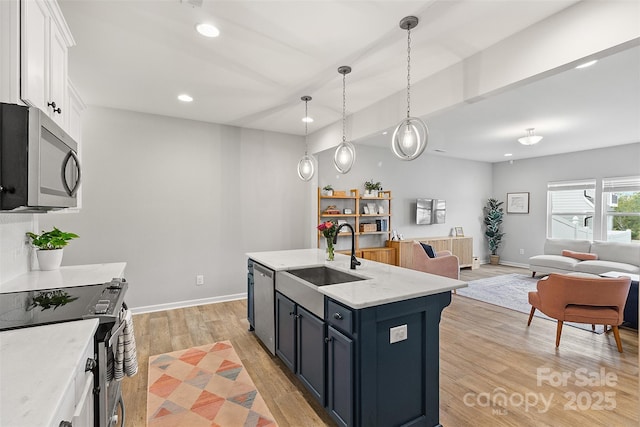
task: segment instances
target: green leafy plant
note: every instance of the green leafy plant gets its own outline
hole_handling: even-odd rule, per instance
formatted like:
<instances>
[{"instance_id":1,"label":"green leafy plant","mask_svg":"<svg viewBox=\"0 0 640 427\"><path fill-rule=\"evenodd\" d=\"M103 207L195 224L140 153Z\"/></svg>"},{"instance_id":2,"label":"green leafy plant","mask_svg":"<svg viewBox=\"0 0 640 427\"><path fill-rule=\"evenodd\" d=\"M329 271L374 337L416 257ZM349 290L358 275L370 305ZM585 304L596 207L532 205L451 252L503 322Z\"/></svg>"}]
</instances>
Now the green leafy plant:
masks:
<instances>
[{"instance_id":1,"label":"green leafy plant","mask_svg":"<svg viewBox=\"0 0 640 427\"><path fill-rule=\"evenodd\" d=\"M484 208L484 224L486 225L485 236L487 239L489 248L492 255L497 255L497 251L500 247L502 238L505 233L501 232L501 226L504 213L502 208L503 202L499 202L497 199L489 198Z\"/></svg>"},{"instance_id":2,"label":"green leafy plant","mask_svg":"<svg viewBox=\"0 0 640 427\"><path fill-rule=\"evenodd\" d=\"M61 306L63 306L78 299L78 297L75 297L63 290L55 290L53 291L46 291L38 292L34 297L28 309L30 310L36 307L40 307L42 311L53 308L54 310Z\"/></svg>"},{"instance_id":3,"label":"green leafy plant","mask_svg":"<svg viewBox=\"0 0 640 427\"><path fill-rule=\"evenodd\" d=\"M68 244L68 241L79 237L77 234L62 231L54 227L53 230L47 232L43 232L39 235L29 232L25 233L31 240L32 245L41 250L50 250L61 249Z\"/></svg>"},{"instance_id":4,"label":"green leafy plant","mask_svg":"<svg viewBox=\"0 0 640 427\"><path fill-rule=\"evenodd\" d=\"M372 178L370 181L365 181L364 186L367 191L382 190L381 182L374 182Z\"/></svg>"},{"instance_id":5,"label":"green leafy plant","mask_svg":"<svg viewBox=\"0 0 640 427\"><path fill-rule=\"evenodd\" d=\"M331 184L324 186L323 189L325 191L333 191L333 188Z\"/></svg>"}]
</instances>

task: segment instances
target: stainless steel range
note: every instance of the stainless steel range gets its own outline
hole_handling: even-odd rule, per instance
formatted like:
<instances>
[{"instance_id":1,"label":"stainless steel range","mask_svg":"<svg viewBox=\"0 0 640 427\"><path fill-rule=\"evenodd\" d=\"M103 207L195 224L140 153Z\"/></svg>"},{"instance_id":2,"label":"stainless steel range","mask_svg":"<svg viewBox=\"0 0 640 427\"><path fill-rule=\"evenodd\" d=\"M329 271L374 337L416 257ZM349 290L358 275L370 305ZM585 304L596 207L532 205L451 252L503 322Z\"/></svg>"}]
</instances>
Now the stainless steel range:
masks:
<instances>
[{"instance_id":1,"label":"stainless steel range","mask_svg":"<svg viewBox=\"0 0 640 427\"><path fill-rule=\"evenodd\" d=\"M31 291L14 292L1 294L0 303L0 331L21 328L39 326L47 324L94 318L99 319L99 325L94 338L94 348L95 356L94 363L89 362L88 367L93 371L95 380L94 399L95 427L111 427L115 425L125 426L125 409L121 394L120 382L115 380L113 374L114 357L119 338L125 327L123 312L126 308L124 298L129 286L125 279L116 278L107 283Z\"/></svg>"}]
</instances>

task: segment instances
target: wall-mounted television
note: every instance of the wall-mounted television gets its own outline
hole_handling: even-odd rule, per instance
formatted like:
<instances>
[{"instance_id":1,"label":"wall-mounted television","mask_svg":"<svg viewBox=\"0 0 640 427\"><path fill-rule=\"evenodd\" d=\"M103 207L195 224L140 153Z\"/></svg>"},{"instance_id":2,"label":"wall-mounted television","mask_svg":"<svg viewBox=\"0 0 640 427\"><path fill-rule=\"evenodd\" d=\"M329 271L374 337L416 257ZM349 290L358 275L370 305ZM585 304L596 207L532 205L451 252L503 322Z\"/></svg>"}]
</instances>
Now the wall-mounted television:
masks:
<instances>
[{"instance_id":1,"label":"wall-mounted television","mask_svg":"<svg viewBox=\"0 0 640 427\"><path fill-rule=\"evenodd\" d=\"M416 224L420 225L429 224L444 224L446 219L446 201L442 199L418 198L416 201Z\"/></svg>"}]
</instances>

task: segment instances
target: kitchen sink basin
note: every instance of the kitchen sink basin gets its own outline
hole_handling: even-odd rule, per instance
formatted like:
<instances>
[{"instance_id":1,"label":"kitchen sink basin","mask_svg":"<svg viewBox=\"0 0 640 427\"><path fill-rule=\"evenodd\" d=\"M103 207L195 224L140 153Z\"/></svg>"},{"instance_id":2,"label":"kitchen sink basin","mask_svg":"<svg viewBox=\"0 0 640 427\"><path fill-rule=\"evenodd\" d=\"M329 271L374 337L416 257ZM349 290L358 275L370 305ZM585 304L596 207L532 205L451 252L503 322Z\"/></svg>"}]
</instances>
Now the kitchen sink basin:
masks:
<instances>
[{"instance_id":1,"label":"kitchen sink basin","mask_svg":"<svg viewBox=\"0 0 640 427\"><path fill-rule=\"evenodd\" d=\"M323 266L318 267L304 268L305 269L288 270L287 272L299 278L316 286L322 286L364 280L366 279L364 278Z\"/></svg>"}]
</instances>

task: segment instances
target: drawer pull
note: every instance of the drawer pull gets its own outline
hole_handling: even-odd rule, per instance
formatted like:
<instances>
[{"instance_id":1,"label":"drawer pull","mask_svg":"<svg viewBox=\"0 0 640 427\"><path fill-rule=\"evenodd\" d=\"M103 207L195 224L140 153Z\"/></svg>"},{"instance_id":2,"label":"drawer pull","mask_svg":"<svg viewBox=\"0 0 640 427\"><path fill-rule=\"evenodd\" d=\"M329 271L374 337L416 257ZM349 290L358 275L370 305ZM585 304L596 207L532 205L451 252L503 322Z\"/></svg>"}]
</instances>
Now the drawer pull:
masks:
<instances>
[{"instance_id":1,"label":"drawer pull","mask_svg":"<svg viewBox=\"0 0 640 427\"><path fill-rule=\"evenodd\" d=\"M332 341L332 338L328 337L327 337L324 339L325 343L328 343Z\"/></svg>"},{"instance_id":2,"label":"drawer pull","mask_svg":"<svg viewBox=\"0 0 640 427\"><path fill-rule=\"evenodd\" d=\"M343 318L342 314L338 312L334 313L333 317L338 320L342 320Z\"/></svg>"}]
</instances>

